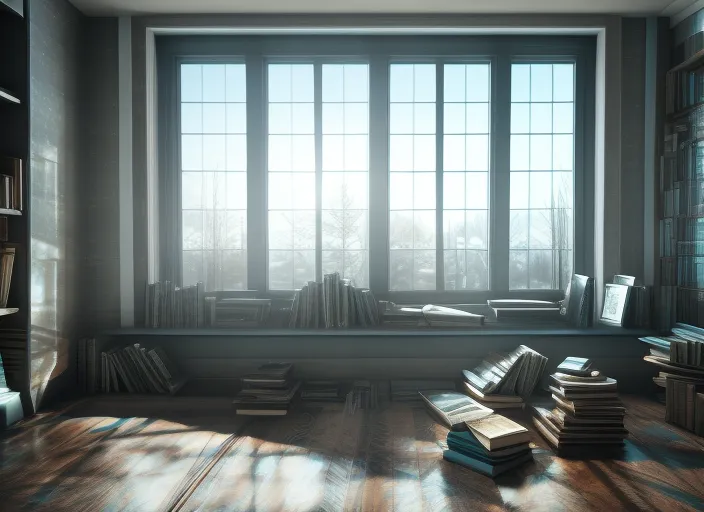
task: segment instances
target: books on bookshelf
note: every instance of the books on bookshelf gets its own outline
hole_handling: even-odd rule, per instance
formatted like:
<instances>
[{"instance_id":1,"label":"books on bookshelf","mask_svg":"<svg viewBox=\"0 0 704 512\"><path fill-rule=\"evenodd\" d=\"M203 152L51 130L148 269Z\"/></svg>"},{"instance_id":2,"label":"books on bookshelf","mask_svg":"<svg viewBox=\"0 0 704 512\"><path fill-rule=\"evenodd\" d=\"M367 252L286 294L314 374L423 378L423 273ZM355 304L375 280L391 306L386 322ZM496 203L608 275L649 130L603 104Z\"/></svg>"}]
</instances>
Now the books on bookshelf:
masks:
<instances>
[{"instance_id":1,"label":"books on bookshelf","mask_svg":"<svg viewBox=\"0 0 704 512\"><path fill-rule=\"evenodd\" d=\"M551 378L553 383L550 387L555 407L551 410L541 407L533 407L534 416L533 420L535 427L554 449L561 450L572 445L607 445L622 444L628 433L624 426L623 421L626 411L618 396L616 380L599 375L604 380L596 380L591 376L581 377L573 375L568 379L559 374L552 374Z\"/></svg>"},{"instance_id":2,"label":"books on bookshelf","mask_svg":"<svg viewBox=\"0 0 704 512\"><path fill-rule=\"evenodd\" d=\"M289 320L289 327L312 328L344 328L356 326L374 326L379 324L379 307L375 298L370 290L355 287L349 279L341 279L339 273L325 274L322 284L311 280L299 290L295 292Z\"/></svg>"},{"instance_id":3,"label":"books on bookshelf","mask_svg":"<svg viewBox=\"0 0 704 512\"><path fill-rule=\"evenodd\" d=\"M138 344L118 348L114 348L100 354L101 375L100 390L104 393L120 392L137 393L175 394L185 385L186 379L162 349L158 347L148 350ZM87 372L88 386L89 390L94 386L91 382L94 372L90 367ZM86 353L89 365L95 360L90 351L91 344L87 344L88 349Z\"/></svg>"},{"instance_id":4,"label":"books on bookshelf","mask_svg":"<svg viewBox=\"0 0 704 512\"><path fill-rule=\"evenodd\" d=\"M18 158L0 156L0 208L23 211L23 161Z\"/></svg>"},{"instance_id":5,"label":"books on bookshelf","mask_svg":"<svg viewBox=\"0 0 704 512\"><path fill-rule=\"evenodd\" d=\"M489 416L493 411L464 394L452 391L424 391L419 393L427 408L432 416L450 429L466 429L465 422L476 420Z\"/></svg>"},{"instance_id":6,"label":"books on bookshelf","mask_svg":"<svg viewBox=\"0 0 704 512\"><path fill-rule=\"evenodd\" d=\"M206 307L206 319L204 323L205 326L217 328L227 328L258 327L267 324L271 314L272 304L270 299L242 298L224 298L208 297L205 299Z\"/></svg>"},{"instance_id":7,"label":"books on bookshelf","mask_svg":"<svg viewBox=\"0 0 704 512\"><path fill-rule=\"evenodd\" d=\"M6 308L8 302L11 283L16 252L16 248L7 244L0 251L0 308Z\"/></svg>"},{"instance_id":8,"label":"books on bookshelf","mask_svg":"<svg viewBox=\"0 0 704 512\"><path fill-rule=\"evenodd\" d=\"M178 287L169 281L147 284L145 296L145 310L146 314L145 325L151 328L196 328L205 326L205 305L204 286L201 281L195 286Z\"/></svg>"},{"instance_id":9,"label":"books on bookshelf","mask_svg":"<svg viewBox=\"0 0 704 512\"><path fill-rule=\"evenodd\" d=\"M522 345L508 354L491 354L472 370L463 370L465 391L477 401L490 408L523 407L524 399L531 395L541 378L547 363L547 358L526 346Z\"/></svg>"},{"instance_id":10,"label":"books on bookshelf","mask_svg":"<svg viewBox=\"0 0 704 512\"><path fill-rule=\"evenodd\" d=\"M497 414L492 414L484 418L466 422L467 431L449 431L447 438L448 449L443 452L444 459L493 478L532 460L532 451L530 445L530 432L523 426L509 419Z\"/></svg>"},{"instance_id":11,"label":"books on bookshelf","mask_svg":"<svg viewBox=\"0 0 704 512\"><path fill-rule=\"evenodd\" d=\"M287 414L294 398L300 387L300 383L292 379L293 365L285 362L273 362L262 365L254 372L245 375L242 379L242 388L233 401L233 405L237 415L256 416L282 416Z\"/></svg>"}]
</instances>

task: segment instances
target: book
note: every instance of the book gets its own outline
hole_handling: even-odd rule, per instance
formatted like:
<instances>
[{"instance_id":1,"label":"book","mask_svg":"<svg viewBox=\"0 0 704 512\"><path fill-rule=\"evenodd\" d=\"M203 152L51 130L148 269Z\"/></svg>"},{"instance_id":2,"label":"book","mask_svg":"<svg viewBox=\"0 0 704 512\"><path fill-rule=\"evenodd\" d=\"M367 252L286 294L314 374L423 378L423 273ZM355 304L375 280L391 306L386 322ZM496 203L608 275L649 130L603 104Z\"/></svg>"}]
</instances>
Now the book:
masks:
<instances>
[{"instance_id":1,"label":"book","mask_svg":"<svg viewBox=\"0 0 704 512\"><path fill-rule=\"evenodd\" d=\"M695 400L695 433L700 436L704 436L704 393L697 393Z\"/></svg>"},{"instance_id":2,"label":"book","mask_svg":"<svg viewBox=\"0 0 704 512\"><path fill-rule=\"evenodd\" d=\"M445 450L443 453L443 458L448 461L458 464L493 478L498 476L514 468L524 464L532 460L532 453L528 453L509 461L498 464L493 464L481 461L476 459L451 450Z\"/></svg>"},{"instance_id":3,"label":"book","mask_svg":"<svg viewBox=\"0 0 704 512\"><path fill-rule=\"evenodd\" d=\"M485 407L463 394L455 392L449 392L438 391L434 392L418 392L431 412L445 424L449 428L455 427L469 421L477 420L490 415L493 411L489 408Z\"/></svg>"},{"instance_id":4,"label":"book","mask_svg":"<svg viewBox=\"0 0 704 512\"><path fill-rule=\"evenodd\" d=\"M557 371L560 372L571 375L582 376L587 376L591 375L590 369L592 364L591 360L584 358L572 357L568 357L557 367Z\"/></svg>"},{"instance_id":5,"label":"book","mask_svg":"<svg viewBox=\"0 0 704 512\"><path fill-rule=\"evenodd\" d=\"M563 395L585 393L592 393L594 392L603 393L611 391L616 391L618 382L614 379L605 377L603 379L599 377L595 379L589 378L584 378L584 380L570 379L565 379L555 374L549 377L555 382L556 386Z\"/></svg>"},{"instance_id":6,"label":"book","mask_svg":"<svg viewBox=\"0 0 704 512\"><path fill-rule=\"evenodd\" d=\"M423 316L428 325L432 327L462 327L479 326L484 325L485 316L470 313L457 309L429 304L424 306L422 309Z\"/></svg>"},{"instance_id":7,"label":"book","mask_svg":"<svg viewBox=\"0 0 704 512\"><path fill-rule=\"evenodd\" d=\"M483 445L471 431L467 430L461 431L452 431L448 432L447 443L452 450L468 455L476 456L492 460L503 460L513 458L531 451L530 442L526 442L495 449L490 451Z\"/></svg>"},{"instance_id":8,"label":"book","mask_svg":"<svg viewBox=\"0 0 704 512\"><path fill-rule=\"evenodd\" d=\"M7 384L2 356L0 353L0 393L10 392L10 389Z\"/></svg>"},{"instance_id":9,"label":"book","mask_svg":"<svg viewBox=\"0 0 704 512\"><path fill-rule=\"evenodd\" d=\"M623 326L631 287L624 285L610 283L605 285L603 308L600 318L600 322L606 324L616 326Z\"/></svg>"},{"instance_id":10,"label":"book","mask_svg":"<svg viewBox=\"0 0 704 512\"><path fill-rule=\"evenodd\" d=\"M491 451L513 445L526 443L530 441L530 432L524 427L506 417L496 414L495 414L476 420L465 422L470 431L474 434L477 439L486 449Z\"/></svg>"},{"instance_id":11,"label":"book","mask_svg":"<svg viewBox=\"0 0 704 512\"><path fill-rule=\"evenodd\" d=\"M559 309L559 303L549 301L525 299L491 299L487 301L487 305L492 308L503 309L546 309L551 310L556 308Z\"/></svg>"},{"instance_id":12,"label":"book","mask_svg":"<svg viewBox=\"0 0 704 512\"><path fill-rule=\"evenodd\" d=\"M24 418L24 414L19 392L7 391L9 392L0 393L0 428L7 428Z\"/></svg>"},{"instance_id":13,"label":"book","mask_svg":"<svg viewBox=\"0 0 704 512\"><path fill-rule=\"evenodd\" d=\"M590 277L577 274L573 274L564 301L564 316L567 322L574 327L588 327L592 325L594 305L594 279Z\"/></svg>"},{"instance_id":14,"label":"book","mask_svg":"<svg viewBox=\"0 0 704 512\"><path fill-rule=\"evenodd\" d=\"M486 395L496 394L503 395L514 395L524 397L530 396L541 378L547 363L547 358L526 346L522 345L508 354L491 354L472 370L463 370L464 379L468 382L478 391Z\"/></svg>"},{"instance_id":15,"label":"book","mask_svg":"<svg viewBox=\"0 0 704 512\"><path fill-rule=\"evenodd\" d=\"M614 275L612 282L614 284L616 284L628 286L634 286L635 284L635 277L633 276L619 275Z\"/></svg>"},{"instance_id":16,"label":"book","mask_svg":"<svg viewBox=\"0 0 704 512\"><path fill-rule=\"evenodd\" d=\"M13 271L15 255L16 255L16 247L13 247L8 244L0 250L0 307L3 308L7 307Z\"/></svg>"},{"instance_id":17,"label":"book","mask_svg":"<svg viewBox=\"0 0 704 512\"><path fill-rule=\"evenodd\" d=\"M480 402L489 401L496 403L518 404L522 404L524 401L522 397L514 395L486 394L475 388L470 382L464 381L463 384L470 397Z\"/></svg>"}]
</instances>

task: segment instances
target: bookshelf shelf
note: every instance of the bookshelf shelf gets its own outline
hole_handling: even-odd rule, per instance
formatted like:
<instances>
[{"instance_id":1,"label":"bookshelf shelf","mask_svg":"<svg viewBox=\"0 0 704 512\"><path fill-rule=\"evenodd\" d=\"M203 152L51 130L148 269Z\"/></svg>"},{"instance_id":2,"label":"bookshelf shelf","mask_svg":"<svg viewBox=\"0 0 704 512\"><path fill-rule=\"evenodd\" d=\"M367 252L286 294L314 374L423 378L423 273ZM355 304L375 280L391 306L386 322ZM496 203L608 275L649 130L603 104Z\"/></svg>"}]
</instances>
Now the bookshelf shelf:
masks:
<instances>
[{"instance_id":1,"label":"bookshelf shelf","mask_svg":"<svg viewBox=\"0 0 704 512\"><path fill-rule=\"evenodd\" d=\"M8 91L2 88L0 88L0 100L4 100L4 101L17 104L21 104L21 100L12 94Z\"/></svg>"},{"instance_id":2,"label":"bookshelf shelf","mask_svg":"<svg viewBox=\"0 0 704 512\"><path fill-rule=\"evenodd\" d=\"M22 214L21 210L0 208L0 216L21 216Z\"/></svg>"},{"instance_id":3,"label":"bookshelf shelf","mask_svg":"<svg viewBox=\"0 0 704 512\"><path fill-rule=\"evenodd\" d=\"M20 308L0 308L0 317L10 315L18 312Z\"/></svg>"}]
</instances>

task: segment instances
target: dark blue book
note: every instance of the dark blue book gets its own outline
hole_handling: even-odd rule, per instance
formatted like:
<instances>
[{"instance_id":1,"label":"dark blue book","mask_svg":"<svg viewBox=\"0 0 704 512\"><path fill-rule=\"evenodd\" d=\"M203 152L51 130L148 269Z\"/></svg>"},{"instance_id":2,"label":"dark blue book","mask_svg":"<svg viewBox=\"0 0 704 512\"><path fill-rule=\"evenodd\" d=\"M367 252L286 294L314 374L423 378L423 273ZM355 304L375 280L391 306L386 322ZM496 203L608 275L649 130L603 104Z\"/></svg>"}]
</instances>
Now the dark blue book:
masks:
<instances>
[{"instance_id":1,"label":"dark blue book","mask_svg":"<svg viewBox=\"0 0 704 512\"><path fill-rule=\"evenodd\" d=\"M443 458L448 461L455 463L490 477L494 478L512 469L532 460L532 452L528 452L509 461L494 464L487 462L450 450L443 451Z\"/></svg>"}]
</instances>

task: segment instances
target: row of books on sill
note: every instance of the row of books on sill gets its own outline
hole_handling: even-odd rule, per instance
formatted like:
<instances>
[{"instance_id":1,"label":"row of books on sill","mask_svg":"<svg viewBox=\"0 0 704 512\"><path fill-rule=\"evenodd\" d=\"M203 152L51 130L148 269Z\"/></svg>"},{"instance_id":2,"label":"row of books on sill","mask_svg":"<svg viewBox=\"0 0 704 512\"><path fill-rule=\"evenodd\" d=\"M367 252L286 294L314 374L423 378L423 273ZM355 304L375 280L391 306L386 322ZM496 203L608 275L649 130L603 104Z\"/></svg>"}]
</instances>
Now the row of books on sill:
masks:
<instances>
[{"instance_id":1,"label":"row of books on sill","mask_svg":"<svg viewBox=\"0 0 704 512\"><path fill-rule=\"evenodd\" d=\"M654 383L663 389L666 406L666 420L676 425L694 432L698 435L704 436L704 329L683 323L677 323L669 336L650 336L639 339L649 347L649 354L643 357L645 361L656 366L659 372L653 379Z\"/></svg>"},{"instance_id":2,"label":"row of books on sill","mask_svg":"<svg viewBox=\"0 0 704 512\"><path fill-rule=\"evenodd\" d=\"M216 296L206 296L202 283L189 287L180 288L169 282L149 284L146 291L146 325L150 327L180 327L247 328L263 326L299 328L344 328L382 326L394 328L450 327L455 328L483 326L487 322L510 322L515 319L525 322L561 321L575 327L588 327L592 325L594 297L594 279L574 273L565 293L565 298L561 301L503 299L487 301L487 315L466 311L471 305L450 307L430 304L405 306L386 301L377 301L371 290L358 288L337 273L325 275L322 283L310 282L295 293L292 301L252 298L220 298ZM649 287L635 286L635 277L617 275L605 289L605 309L600 319L605 323L630 327L647 327L650 323L651 295Z\"/></svg>"}]
</instances>

